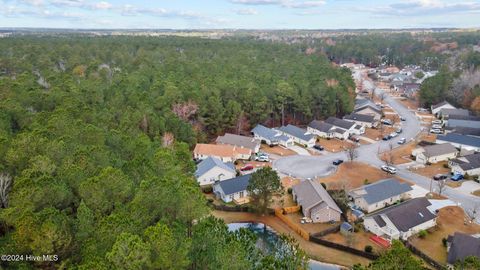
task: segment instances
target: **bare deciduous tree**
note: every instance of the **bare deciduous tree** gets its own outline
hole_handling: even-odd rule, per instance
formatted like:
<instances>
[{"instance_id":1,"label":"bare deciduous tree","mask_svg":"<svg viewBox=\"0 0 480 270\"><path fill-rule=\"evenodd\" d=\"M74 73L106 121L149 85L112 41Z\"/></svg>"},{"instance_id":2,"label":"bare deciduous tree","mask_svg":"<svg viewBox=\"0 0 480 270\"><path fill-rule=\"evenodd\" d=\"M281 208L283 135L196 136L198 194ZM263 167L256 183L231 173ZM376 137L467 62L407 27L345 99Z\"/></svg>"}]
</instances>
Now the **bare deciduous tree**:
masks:
<instances>
[{"instance_id":1,"label":"bare deciduous tree","mask_svg":"<svg viewBox=\"0 0 480 270\"><path fill-rule=\"evenodd\" d=\"M174 144L175 139L173 133L167 132L162 136L162 145L165 147L169 147Z\"/></svg>"},{"instance_id":2,"label":"bare deciduous tree","mask_svg":"<svg viewBox=\"0 0 480 270\"><path fill-rule=\"evenodd\" d=\"M354 144L348 144L345 148L344 146L345 152L349 161L352 162L358 157L358 151L357 149L358 147L356 143L352 143Z\"/></svg>"},{"instance_id":3,"label":"bare deciduous tree","mask_svg":"<svg viewBox=\"0 0 480 270\"><path fill-rule=\"evenodd\" d=\"M470 210L465 211L468 216L469 216L470 220L470 222L472 222L476 220L480 213L480 203L475 203Z\"/></svg>"},{"instance_id":4,"label":"bare deciduous tree","mask_svg":"<svg viewBox=\"0 0 480 270\"><path fill-rule=\"evenodd\" d=\"M394 157L393 149L393 145L391 142L389 145L389 149L381 154L381 159L387 166L391 166L393 165Z\"/></svg>"},{"instance_id":5,"label":"bare deciduous tree","mask_svg":"<svg viewBox=\"0 0 480 270\"><path fill-rule=\"evenodd\" d=\"M446 181L447 183L446 179L442 179L444 180L438 180L437 182L438 192L440 196L444 190L446 186Z\"/></svg>"},{"instance_id":6,"label":"bare deciduous tree","mask_svg":"<svg viewBox=\"0 0 480 270\"><path fill-rule=\"evenodd\" d=\"M3 174L0 174L0 208L6 208L8 207L8 203L9 193L12 187L12 178L9 174L5 173L1 173Z\"/></svg>"}]
</instances>

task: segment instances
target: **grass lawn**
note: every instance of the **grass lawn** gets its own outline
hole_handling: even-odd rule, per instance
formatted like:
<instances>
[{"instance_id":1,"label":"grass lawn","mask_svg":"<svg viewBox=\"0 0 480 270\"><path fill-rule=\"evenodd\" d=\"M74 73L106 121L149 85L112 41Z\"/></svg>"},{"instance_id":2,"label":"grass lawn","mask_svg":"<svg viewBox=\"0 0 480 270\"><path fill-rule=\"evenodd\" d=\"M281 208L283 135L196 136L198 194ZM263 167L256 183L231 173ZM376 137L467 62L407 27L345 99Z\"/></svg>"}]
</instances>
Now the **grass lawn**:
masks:
<instances>
[{"instance_id":1,"label":"grass lawn","mask_svg":"<svg viewBox=\"0 0 480 270\"><path fill-rule=\"evenodd\" d=\"M346 140L332 139L326 139L320 138L318 142L316 143L324 147L326 151L333 152L333 153L340 152L345 150L345 147L347 147L353 144L352 142Z\"/></svg>"},{"instance_id":2,"label":"grass lawn","mask_svg":"<svg viewBox=\"0 0 480 270\"><path fill-rule=\"evenodd\" d=\"M433 228L424 239L417 237L413 237L411 240L412 244L434 259L442 263L446 263L447 257L447 252L446 247L443 246L442 242L442 238L446 238L455 232L461 232L469 234L473 234L480 233L480 225L473 223L466 222L468 218L460 207L454 206L451 206L440 209L437 219L437 227Z\"/></svg>"},{"instance_id":3,"label":"grass lawn","mask_svg":"<svg viewBox=\"0 0 480 270\"><path fill-rule=\"evenodd\" d=\"M445 168L444 165L448 163L447 161L443 161L433 164L429 165L425 165L425 167L424 168L412 169L412 171L416 173L430 178L437 174L450 174L451 169L449 168Z\"/></svg>"},{"instance_id":4,"label":"grass lawn","mask_svg":"<svg viewBox=\"0 0 480 270\"><path fill-rule=\"evenodd\" d=\"M260 222L269 226L279 233L290 235L296 239L300 246L307 254L310 258L324 262L337 264L349 267L359 263L363 265L367 265L371 262L368 259L330 248L307 241L299 235L291 230L288 226L275 216L260 216L255 214L249 213L226 212L222 211L211 211L213 216L223 219L226 223L243 222Z\"/></svg>"},{"instance_id":5,"label":"grass lawn","mask_svg":"<svg viewBox=\"0 0 480 270\"><path fill-rule=\"evenodd\" d=\"M344 185L349 189L357 188L365 184L364 180L367 179L369 183L373 183L380 180L392 177L392 175L386 173L378 168L373 167L361 162L346 162L340 165L336 173L327 177L317 179L320 183L324 183L327 185L327 189L342 189Z\"/></svg>"}]
</instances>

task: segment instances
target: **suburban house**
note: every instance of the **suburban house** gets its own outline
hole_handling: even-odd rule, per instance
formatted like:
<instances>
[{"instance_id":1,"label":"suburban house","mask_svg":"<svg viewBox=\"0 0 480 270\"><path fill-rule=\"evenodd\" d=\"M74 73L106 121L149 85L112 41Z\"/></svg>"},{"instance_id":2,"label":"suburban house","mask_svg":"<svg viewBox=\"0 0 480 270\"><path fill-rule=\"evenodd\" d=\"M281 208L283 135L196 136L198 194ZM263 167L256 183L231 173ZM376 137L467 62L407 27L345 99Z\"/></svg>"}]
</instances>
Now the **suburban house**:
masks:
<instances>
[{"instance_id":1,"label":"suburban house","mask_svg":"<svg viewBox=\"0 0 480 270\"><path fill-rule=\"evenodd\" d=\"M308 125L307 129L310 133L314 134L322 138L336 138L344 140L348 139L348 138L350 134L348 130L334 126L334 125L316 120L314 120Z\"/></svg>"},{"instance_id":2,"label":"suburban house","mask_svg":"<svg viewBox=\"0 0 480 270\"><path fill-rule=\"evenodd\" d=\"M213 184L213 191L216 196L221 199L226 203L234 201L238 204L240 204L248 202L248 193L247 189L249 182L251 178L251 174L246 174L238 177L222 181L218 181Z\"/></svg>"},{"instance_id":3,"label":"suburban house","mask_svg":"<svg viewBox=\"0 0 480 270\"><path fill-rule=\"evenodd\" d=\"M381 119L382 115L382 110L374 103L368 99L361 98L357 98L355 101L354 113L361 114L370 115L374 116L375 121L379 121Z\"/></svg>"},{"instance_id":4,"label":"suburban house","mask_svg":"<svg viewBox=\"0 0 480 270\"><path fill-rule=\"evenodd\" d=\"M203 160L209 157L214 157L219 159L223 162L234 162L239 159L245 160L249 160L252 155L252 151L250 149L244 148L228 145L202 144L197 144L193 152L194 159L199 160Z\"/></svg>"},{"instance_id":5,"label":"suburban house","mask_svg":"<svg viewBox=\"0 0 480 270\"><path fill-rule=\"evenodd\" d=\"M480 239L471 235L466 234L458 232L455 232L454 235L448 236L447 243L447 249L448 253L447 262L452 265L459 261L463 261L467 257L471 256L480 257Z\"/></svg>"},{"instance_id":6,"label":"suburban house","mask_svg":"<svg viewBox=\"0 0 480 270\"><path fill-rule=\"evenodd\" d=\"M374 117L373 115L368 115L355 113L351 113L351 114L344 116L343 119L345 120L354 122L356 124L365 128L371 128L375 126L376 126L377 122Z\"/></svg>"},{"instance_id":7,"label":"suburban house","mask_svg":"<svg viewBox=\"0 0 480 270\"><path fill-rule=\"evenodd\" d=\"M313 222L318 223L323 223L333 221L340 221L340 219L342 212L321 184L315 181L306 180L292 187L292 192L293 198L302 208L303 215L312 219Z\"/></svg>"},{"instance_id":8,"label":"suburban house","mask_svg":"<svg viewBox=\"0 0 480 270\"><path fill-rule=\"evenodd\" d=\"M386 179L351 190L348 195L351 197L355 205L359 207L364 211L368 213L372 212L393 204L399 201L402 201L410 198L410 192L412 189L410 185L406 183L403 183L396 179L390 178L391 179Z\"/></svg>"},{"instance_id":9,"label":"suburban house","mask_svg":"<svg viewBox=\"0 0 480 270\"><path fill-rule=\"evenodd\" d=\"M306 130L289 124L290 125L280 127L276 129L279 131L284 135L290 138L296 143L302 145L306 147L312 147L315 145L316 141L316 135L312 134Z\"/></svg>"},{"instance_id":10,"label":"suburban house","mask_svg":"<svg viewBox=\"0 0 480 270\"><path fill-rule=\"evenodd\" d=\"M401 91L403 95L410 98L416 96L420 88L421 84L417 83L404 83L400 88L400 93Z\"/></svg>"},{"instance_id":11,"label":"suburban house","mask_svg":"<svg viewBox=\"0 0 480 270\"><path fill-rule=\"evenodd\" d=\"M455 107L446 101L444 101L442 102L431 106L431 110L432 114L437 115L440 110L445 109L456 109L456 107Z\"/></svg>"},{"instance_id":12,"label":"suburban house","mask_svg":"<svg viewBox=\"0 0 480 270\"><path fill-rule=\"evenodd\" d=\"M280 145L284 146L285 147L293 146L294 145L294 141L290 138L289 137L284 135L280 132L276 130L269 128L259 124L252 131L254 138L271 146Z\"/></svg>"},{"instance_id":13,"label":"suburban house","mask_svg":"<svg viewBox=\"0 0 480 270\"><path fill-rule=\"evenodd\" d=\"M471 150L475 151L480 152L480 137L477 137L468 135L464 135L453 133L449 133L445 135L437 135L436 142L437 144L444 143L450 143L454 146L460 149Z\"/></svg>"},{"instance_id":14,"label":"suburban house","mask_svg":"<svg viewBox=\"0 0 480 270\"><path fill-rule=\"evenodd\" d=\"M469 111L465 109L451 109L447 108L449 109L441 109L436 115L439 119L446 120L456 117L465 117L470 116L470 111Z\"/></svg>"},{"instance_id":15,"label":"suburban house","mask_svg":"<svg viewBox=\"0 0 480 270\"><path fill-rule=\"evenodd\" d=\"M459 127L476 128L480 128L480 117L473 116L469 115L470 116L458 115L451 115L448 119L446 125L447 127L452 128Z\"/></svg>"},{"instance_id":16,"label":"suburban house","mask_svg":"<svg viewBox=\"0 0 480 270\"><path fill-rule=\"evenodd\" d=\"M432 204L424 197L412 199L398 205L387 208L367 217L364 217L364 226L366 230L378 236L388 239L388 240L399 239L407 240L411 236L419 232L419 231L428 229L436 225L436 215L431 212L427 207Z\"/></svg>"},{"instance_id":17,"label":"suburban house","mask_svg":"<svg viewBox=\"0 0 480 270\"><path fill-rule=\"evenodd\" d=\"M456 158L458 151L452 144L448 143L444 143L442 144L438 144L426 146L416 149L412 151L412 155L416 157L416 161L424 164L431 163L435 163L443 161L448 161L448 160Z\"/></svg>"},{"instance_id":18,"label":"suburban house","mask_svg":"<svg viewBox=\"0 0 480 270\"><path fill-rule=\"evenodd\" d=\"M474 175L480 175L480 153L475 153L477 154L472 154L457 158L449 161L449 165L453 174L458 174L465 175L467 174L471 176Z\"/></svg>"},{"instance_id":19,"label":"suburban house","mask_svg":"<svg viewBox=\"0 0 480 270\"><path fill-rule=\"evenodd\" d=\"M324 121L338 128L344 129L348 131L350 135L360 135L364 133L365 133L365 129L363 126L359 125L352 121L348 121L344 120L334 117L329 117Z\"/></svg>"},{"instance_id":20,"label":"suburban house","mask_svg":"<svg viewBox=\"0 0 480 270\"><path fill-rule=\"evenodd\" d=\"M480 137L480 128L461 127L446 127L445 130L448 133L455 133L463 135L468 135Z\"/></svg>"},{"instance_id":21,"label":"suburban house","mask_svg":"<svg viewBox=\"0 0 480 270\"><path fill-rule=\"evenodd\" d=\"M200 186L211 185L216 181L220 181L233 178L236 176L236 170L234 164L230 162L226 163L222 162L220 159L213 157L208 157L200 162L197 166L197 168L194 174Z\"/></svg>"},{"instance_id":22,"label":"suburban house","mask_svg":"<svg viewBox=\"0 0 480 270\"><path fill-rule=\"evenodd\" d=\"M216 140L217 145L218 144L224 144L236 146L241 148L245 148L250 149L253 153L257 153L260 149L261 141L257 139L250 137L227 133L223 136L218 136Z\"/></svg>"}]
</instances>

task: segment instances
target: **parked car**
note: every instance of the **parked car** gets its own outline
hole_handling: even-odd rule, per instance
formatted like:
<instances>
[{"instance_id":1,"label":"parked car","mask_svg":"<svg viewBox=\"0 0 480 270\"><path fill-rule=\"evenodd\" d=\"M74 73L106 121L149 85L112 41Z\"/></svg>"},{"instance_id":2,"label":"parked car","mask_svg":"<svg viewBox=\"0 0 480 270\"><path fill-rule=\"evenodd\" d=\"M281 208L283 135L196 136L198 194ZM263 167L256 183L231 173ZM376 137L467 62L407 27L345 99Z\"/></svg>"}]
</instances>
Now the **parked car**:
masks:
<instances>
[{"instance_id":1,"label":"parked car","mask_svg":"<svg viewBox=\"0 0 480 270\"><path fill-rule=\"evenodd\" d=\"M396 168L392 167L393 166L382 165L381 168L382 170L387 172L391 174L395 174L397 172Z\"/></svg>"},{"instance_id":2,"label":"parked car","mask_svg":"<svg viewBox=\"0 0 480 270\"><path fill-rule=\"evenodd\" d=\"M268 156L261 155L263 156L258 156L254 159L257 161L262 162L269 162L270 160Z\"/></svg>"},{"instance_id":3,"label":"parked car","mask_svg":"<svg viewBox=\"0 0 480 270\"><path fill-rule=\"evenodd\" d=\"M458 181L463 179L464 177L463 175L459 174L454 174L450 179L454 181Z\"/></svg>"},{"instance_id":4,"label":"parked car","mask_svg":"<svg viewBox=\"0 0 480 270\"><path fill-rule=\"evenodd\" d=\"M406 121L406 117L405 119L402 115L400 118L401 121Z\"/></svg>"},{"instance_id":5,"label":"parked car","mask_svg":"<svg viewBox=\"0 0 480 270\"><path fill-rule=\"evenodd\" d=\"M437 175L433 176L433 179L438 181L439 180L444 180L448 178L448 175L444 174L435 174Z\"/></svg>"},{"instance_id":6,"label":"parked car","mask_svg":"<svg viewBox=\"0 0 480 270\"><path fill-rule=\"evenodd\" d=\"M443 121L441 120L434 120L433 119L432 124L436 124L439 125L443 124Z\"/></svg>"},{"instance_id":7,"label":"parked car","mask_svg":"<svg viewBox=\"0 0 480 270\"><path fill-rule=\"evenodd\" d=\"M342 159L338 159L333 161L333 165L336 165L337 166L343 163L344 161Z\"/></svg>"},{"instance_id":8,"label":"parked car","mask_svg":"<svg viewBox=\"0 0 480 270\"><path fill-rule=\"evenodd\" d=\"M313 148L317 150L322 151L324 150L324 147L320 145L314 145Z\"/></svg>"},{"instance_id":9,"label":"parked car","mask_svg":"<svg viewBox=\"0 0 480 270\"><path fill-rule=\"evenodd\" d=\"M382 140L386 141L391 139L391 136L390 135L385 135L382 139Z\"/></svg>"},{"instance_id":10,"label":"parked car","mask_svg":"<svg viewBox=\"0 0 480 270\"><path fill-rule=\"evenodd\" d=\"M433 124L435 125L432 125L432 129L442 129L442 125L437 124Z\"/></svg>"},{"instance_id":11,"label":"parked car","mask_svg":"<svg viewBox=\"0 0 480 270\"><path fill-rule=\"evenodd\" d=\"M397 132L398 134L403 132L403 129L400 127L399 126L396 130L396 134Z\"/></svg>"},{"instance_id":12,"label":"parked car","mask_svg":"<svg viewBox=\"0 0 480 270\"><path fill-rule=\"evenodd\" d=\"M443 133L441 129L430 129L430 133L437 134L442 134Z\"/></svg>"},{"instance_id":13,"label":"parked car","mask_svg":"<svg viewBox=\"0 0 480 270\"><path fill-rule=\"evenodd\" d=\"M386 125L392 125L393 124L391 120L389 119L382 119L381 122Z\"/></svg>"},{"instance_id":14,"label":"parked car","mask_svg":"<svg viewBox=\"0 0 480 270\"><path fill-rule=\"evenodd\" d=\"M420 112L428 112L428 109L424 108L418 108L417 110Z\"/></svg>"},{"instance_id":15,"label":"parked car","mask_svg":"<svg viewBox=\"0 0 480 270\"><path fill-rule=\"evenodd\" d=\"M389 138L394 138L398 136L398 133L394 132L392 132L389 136L391 137Z\"/></svg>"},{"instance_id":16,"label":"parked car","mask_svg":"<svg viewBox=\"0 0 480 270\"><path fill-rule=\"evenodd\" d=\"M300 221L301 224L310 223L311 223L314 221L310 218L306 217L302 217L302 219Z\"/></svg>"},{"instance_id":17,"label":"parked car","mask_svg":"<svg viewBox=\"0 0 480 270\"><path fill-rule=\"evenodd\" d=\"M406 138L402 138L396 143L400 144L401 144L401 145L406 143Z\"/></svg>"},{"instance_id":18,"label":"parked car","mask_svg":"<svg viewBox=\"0 0 480 270\"><path fill-rule=\"evenodd\" d=\"M254 166L250 164L248 164L246 165L239 170L241 171L249 171L254 169Z\"/></svg>"},{"instance_id":19,"label":"parked car","mask_svg":"<svg viewBox=\"0 0 480 270\"><path fill-rule=\"evenodd\" d=\"M355 142L360 142L360 139L358 137L354 136L350 136L350 140L354 141Z\"/></svg>"}]
</instances>

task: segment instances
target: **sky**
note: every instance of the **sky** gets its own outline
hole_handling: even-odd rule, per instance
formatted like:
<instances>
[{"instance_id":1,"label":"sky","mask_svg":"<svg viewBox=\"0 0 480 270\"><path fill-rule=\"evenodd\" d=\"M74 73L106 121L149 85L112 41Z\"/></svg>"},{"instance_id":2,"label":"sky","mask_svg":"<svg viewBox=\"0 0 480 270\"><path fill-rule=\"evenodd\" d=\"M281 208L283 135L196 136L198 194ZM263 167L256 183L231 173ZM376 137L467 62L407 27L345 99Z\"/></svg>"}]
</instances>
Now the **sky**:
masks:
<instances>
[{"instance_id":1,"label":"sky","mask_svg":"<svg viewBox=\"0 0 480 270\"><path fill-rule=\"evenodd\" d=\"M111 0L107 1L87 0L0 0L0 28L19 27L64 28L82 29L86 28L117 29L123 28L134 29L296 29L353 29L366 28L370 29L387 28L435 28L444 27L475 28L480 27L480 0L385 0L381 1L345 0Z\"/></svg>"}]
</instances>

